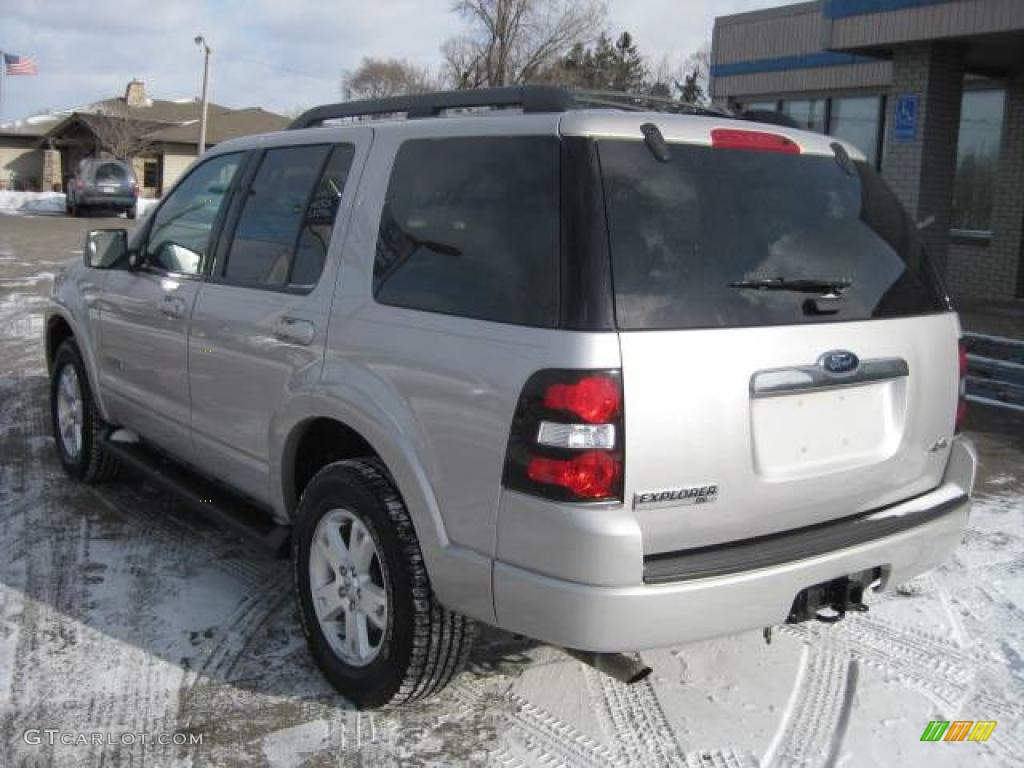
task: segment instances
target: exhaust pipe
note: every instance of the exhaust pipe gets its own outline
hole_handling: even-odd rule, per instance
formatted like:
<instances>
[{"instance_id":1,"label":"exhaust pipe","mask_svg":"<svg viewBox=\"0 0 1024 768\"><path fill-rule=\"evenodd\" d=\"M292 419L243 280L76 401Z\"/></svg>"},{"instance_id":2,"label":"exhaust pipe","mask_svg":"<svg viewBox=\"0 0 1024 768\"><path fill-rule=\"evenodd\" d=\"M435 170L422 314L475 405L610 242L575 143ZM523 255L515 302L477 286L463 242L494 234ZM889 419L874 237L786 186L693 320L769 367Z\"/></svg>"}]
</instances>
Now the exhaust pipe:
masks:
<instances>
[{"instance_id":1,"label":"exhaust pipe","mask_svg":"<svg viewBox=\"0 0 1024 768\"><path fill-rule=\"evenodd\" d=\"M617 680L627 685L638 683L647 678L653 670L638 659L619 653L604 653L578 650L574 649L564 649L568 655Z\"/></svg>"}]
</instances>

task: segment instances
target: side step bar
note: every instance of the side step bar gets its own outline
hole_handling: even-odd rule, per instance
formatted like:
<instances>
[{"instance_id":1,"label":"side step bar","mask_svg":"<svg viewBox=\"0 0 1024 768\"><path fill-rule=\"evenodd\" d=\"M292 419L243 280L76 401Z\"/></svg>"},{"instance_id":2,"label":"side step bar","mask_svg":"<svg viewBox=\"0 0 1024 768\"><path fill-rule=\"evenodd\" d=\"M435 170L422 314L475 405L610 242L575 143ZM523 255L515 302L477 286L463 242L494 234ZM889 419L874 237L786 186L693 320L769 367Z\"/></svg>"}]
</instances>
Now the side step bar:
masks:
<instances>
[{"instance_id":1,"label":"side step bar","mask_svg":"<svg viewBox=\"0 0 1024 768\"><path fill-rule=\"evenodd\" d=\"M124 464L142 474L159 486L173 493L224 529L252 543L263 553L275 558L287 557L291 528L275 523L265 510L213 482L163 457L139 443L126 443L113 441L108 434L104 439L104 449Z\"/></svg>"}]
</instances>

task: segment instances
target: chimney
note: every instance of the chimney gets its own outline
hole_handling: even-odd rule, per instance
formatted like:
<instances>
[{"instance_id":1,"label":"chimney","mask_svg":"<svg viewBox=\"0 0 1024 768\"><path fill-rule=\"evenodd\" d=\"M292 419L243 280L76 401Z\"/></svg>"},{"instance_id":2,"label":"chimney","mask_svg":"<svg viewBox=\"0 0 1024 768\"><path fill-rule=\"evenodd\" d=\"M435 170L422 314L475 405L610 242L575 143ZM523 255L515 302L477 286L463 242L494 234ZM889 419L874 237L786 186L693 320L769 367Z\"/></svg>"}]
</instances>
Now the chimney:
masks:
<instances>
[{"instance_id":1,"label":"chimney","mask_svg":"<svg viewBox=\"0 0 1024 768\"><path fill-rule=\"evenodd\" d=\"M138 79L134 79L128 83L125 94L125 102L128 107L144 107L147 103L145 91L144 82Z\"/></svg>"}]
</instances>

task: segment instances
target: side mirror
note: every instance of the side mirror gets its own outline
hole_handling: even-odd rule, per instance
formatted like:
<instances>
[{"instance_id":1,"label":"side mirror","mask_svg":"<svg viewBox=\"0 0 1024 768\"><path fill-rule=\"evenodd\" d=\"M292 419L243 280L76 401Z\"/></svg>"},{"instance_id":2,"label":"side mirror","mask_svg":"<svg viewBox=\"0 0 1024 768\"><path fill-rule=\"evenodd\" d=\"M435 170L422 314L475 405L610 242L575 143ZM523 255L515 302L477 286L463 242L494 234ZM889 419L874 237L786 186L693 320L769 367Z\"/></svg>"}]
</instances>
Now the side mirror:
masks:
<instances>
[{"instance_id":1,"label":"side mirror","mask_svg":"<svg viewBox=\"0 0 1024 768\"><path fill-rule=\"evenodd\" d=\"M127 236L127 230L123 229L90 230L86 237L84 252L84 260L87 267L99 269L108 269L122 261L128 253Z\"/></svg>"}]
</instances>

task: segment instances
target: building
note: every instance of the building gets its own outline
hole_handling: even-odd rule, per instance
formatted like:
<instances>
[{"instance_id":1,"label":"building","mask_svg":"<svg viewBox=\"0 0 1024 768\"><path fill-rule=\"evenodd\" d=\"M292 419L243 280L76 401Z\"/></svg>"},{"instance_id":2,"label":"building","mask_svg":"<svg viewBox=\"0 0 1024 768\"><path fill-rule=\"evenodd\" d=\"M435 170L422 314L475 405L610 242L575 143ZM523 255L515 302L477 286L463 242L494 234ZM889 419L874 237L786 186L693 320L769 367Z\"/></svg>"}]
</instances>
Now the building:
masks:
<instances>
[{"instance_id":1,"label":"building","mask_svg":"<svg viewBox=\"0 0 1024 768\"><path fill-rule=\"evenodd\" d=\"M124 95L74 109L42 115L0 126L0 189L59 190L82 158L103 151L132 158L143 197L158 197L168 189L197 155L201 104L195 99L173 101L149 98L141 81L133 80L128 85ZM206 142L208 147L237 136L285 129L289 118L256 107L236 110L210 103L208 109Z\"/></svg>"},{"instance_id":2,"label":"building","mask_svg":"<svg viewBox=\"0 0 1024 768\"><path fill-rule=\"evenodd\" d=\"M710 87L715 104L783 111L803 127L841 137L860 147L877 166L923 228L932 256L944 271L951 293L959 299L1020 299L1024 291L1024 0L820 0L718 18L714 27Z\"/></svg>"}]
</instances>

